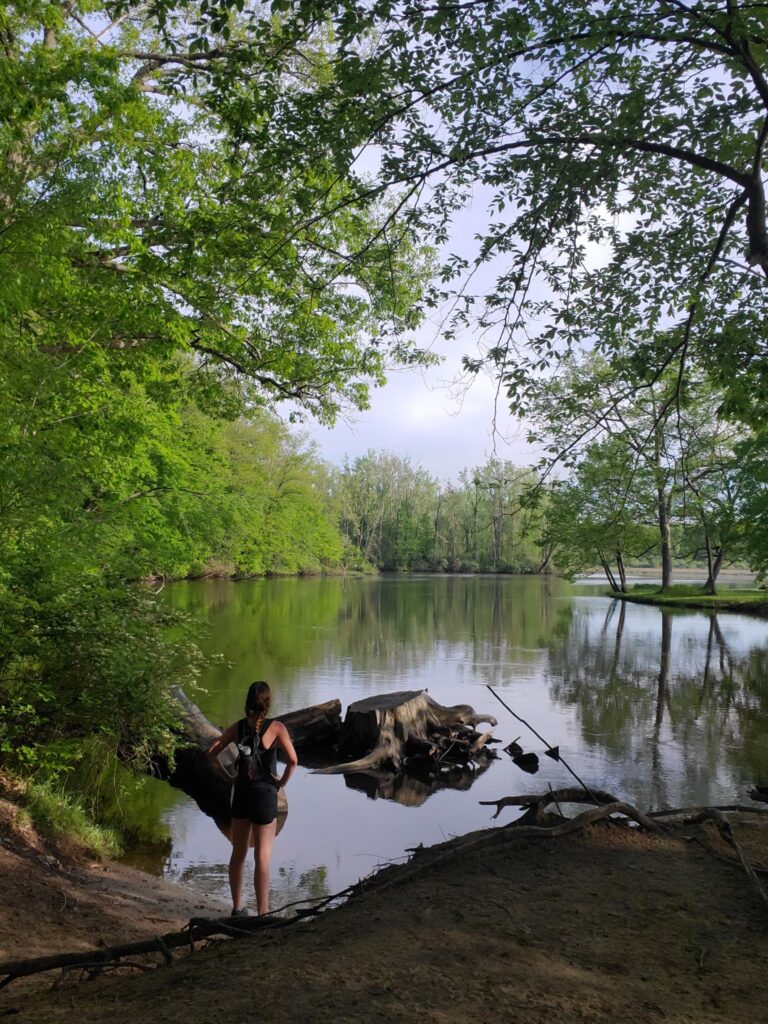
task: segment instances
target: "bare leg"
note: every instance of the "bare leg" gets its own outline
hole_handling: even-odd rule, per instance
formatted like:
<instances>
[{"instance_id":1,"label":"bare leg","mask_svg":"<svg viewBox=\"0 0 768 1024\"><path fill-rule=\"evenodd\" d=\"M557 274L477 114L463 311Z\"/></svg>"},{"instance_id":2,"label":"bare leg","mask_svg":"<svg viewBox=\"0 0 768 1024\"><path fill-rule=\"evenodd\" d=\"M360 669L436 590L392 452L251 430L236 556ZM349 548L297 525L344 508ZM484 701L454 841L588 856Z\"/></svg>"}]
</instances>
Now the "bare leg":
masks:
<instances>
[{"instance_id":1,"label":"bare leg","mask_svg":"<svg viewBox=\"0 0 768 1024\"><path fill-rule=\"evenodd\" d=\"M233 818L231 822L230 836L232 843L232 851L229 864L229 879L232 897L233 909L240 910L243 905L242 898L243 894L244 872L245 862L250 844L251 829L256 827L247 819L241 819Z\"/></svg>"},{"instance_id":2,"label":"bare leg","mask_svg":"<svg viewBox=\"0 0 768 1024\"><path fill-rule=\"evenodd\" d=\"M277 819L267 825L253 825L254 837L254 857L255 861L254 884L257 901L258 915L269 913L269 888L270 864L273 844L276 835Z\"/></svg>"}]
</instances>

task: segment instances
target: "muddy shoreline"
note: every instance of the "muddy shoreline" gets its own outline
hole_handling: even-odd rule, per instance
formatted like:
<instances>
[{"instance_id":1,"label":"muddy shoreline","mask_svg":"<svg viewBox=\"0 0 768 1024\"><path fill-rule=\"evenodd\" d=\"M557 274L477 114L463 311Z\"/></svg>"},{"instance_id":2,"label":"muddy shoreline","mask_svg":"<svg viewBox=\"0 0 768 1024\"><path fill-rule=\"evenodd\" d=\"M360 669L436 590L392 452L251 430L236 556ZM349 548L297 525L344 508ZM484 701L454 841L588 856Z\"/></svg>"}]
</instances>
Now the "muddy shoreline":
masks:
<instances>
[{"instance_id":1,"label":"muddy shoreline","mask_svg":"<svg viewBox=\"0 0 768 1024\"><path fill-rule=\"evenodd\" d=\"M95 1024L108 1018L116 1024L151 1018L154 1023L205 1024L220 1017L235 1021L253 1020L254 992L258 993L258 1020L266 1024L293 1024L298 1019L320 1024L378 1021L437 1024L460 1020L530 1024L585 1021L637 1024L655 1020L686 1024L760 1019L768 997L768 913L711 825L680 828L658 835L602 822L575 836L504 843L467 856L453 855L424 871L412 871L412 864L384 869L387 884L319 917L257 938L218 941L147 973L77 984L71 979L25 989L15 983L0 994L0 1010L31 1024L76 1020L81 1024ZM733 825L754 864L768 864L768 822L753 815ZM173 916L157 890L137 923L145 936L149 917L166 922ZM117 909L113 922L138 912L136 901Z\"/></svg>"}]
</instances>

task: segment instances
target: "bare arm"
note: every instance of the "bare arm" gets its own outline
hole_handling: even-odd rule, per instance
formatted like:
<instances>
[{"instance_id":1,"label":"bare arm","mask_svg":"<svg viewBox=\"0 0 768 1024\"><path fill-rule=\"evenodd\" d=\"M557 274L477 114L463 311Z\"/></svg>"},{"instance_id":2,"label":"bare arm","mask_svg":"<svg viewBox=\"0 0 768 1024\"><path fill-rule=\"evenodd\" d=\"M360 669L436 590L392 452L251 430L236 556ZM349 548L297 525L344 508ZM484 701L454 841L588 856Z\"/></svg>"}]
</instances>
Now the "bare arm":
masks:
<instances>
[{"instance_id":1,"label":"bare arm","mask_svg":"<svg viewBox=\"0 0 768 1024\"><path fill-rule=\"evenodd\" d=\"M275 778L279 788L284 787L294 771L298 763L296 752L287 729L281 722L274 722L275 734L274 742L276 743L282 752L286 765L282 776Z\"/></svg>"},{"instance_id":2,"label":"bare arm","mask_svg":"<svg viewBox=\"0 0 768 1024\"><path fill-rule=\"evenodd\" d=\"M237 723L234 723L223 732L208 748L205 755L212 770L220 777L231 783L231 778L222 766L218 758L218 754L237 738Z\"/></svg>"}]
</instances>

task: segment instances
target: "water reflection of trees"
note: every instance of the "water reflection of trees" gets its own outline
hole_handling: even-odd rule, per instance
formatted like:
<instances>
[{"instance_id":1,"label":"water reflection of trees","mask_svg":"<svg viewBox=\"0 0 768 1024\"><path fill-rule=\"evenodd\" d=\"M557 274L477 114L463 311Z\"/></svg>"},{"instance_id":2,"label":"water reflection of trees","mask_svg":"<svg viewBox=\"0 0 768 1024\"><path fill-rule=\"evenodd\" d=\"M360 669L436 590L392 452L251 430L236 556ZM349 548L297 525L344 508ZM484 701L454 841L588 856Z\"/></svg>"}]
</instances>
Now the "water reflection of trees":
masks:
<instances>
[{"instance_id":1,"label":"water reflection of trees","mask_svg":"<svg viewBox=\"0 0 768 1024\"><path fill-rule=\"evenodd\" d=\"M570 602L556 599L568 589L560 580L534 577L501 578L431 577L418 578L276 580L235 583L220 581L174 584L165 596L174 606L206 618L209 624L199 642L207 654L223 654L224 662L209 666L203 682L208 693L197 701L213 721L227 721L240 714L244 684L254 677L279 680L278 696L282 708L298 706L304 699L302 689L308 676L341 681L352 672L356 688L393 688L391 681L416 676L433 662L448 659L488 682L497 682L510 663L532 669L541 662L542 650L553 636L567 634Z\"/></svg>"},{"instance_id":2,"label":"water reflection of trees","mask_svg":"<svg viewBox=\"0 0 768 1024\"><path fill-rule=\"evenodd\" d=\"M727 639L717 614L708 615L706 638L698 637L691 624L700 625L701 617L659 608L657 638L641 642L637 635L627 637L627 603L614 600L601 623L588 610L574 615L567 643L552 645L550 660L553 700L577 706L585 744L603 749L626 765L626 783L657 806L675 799L668 789L670 776L684 776L686 792L708 793L714 779L727 775L733 785L768 776L768 752L765 741L768 724L768 648L759 642L736 651Z\"/></svg>"}]
</instances>

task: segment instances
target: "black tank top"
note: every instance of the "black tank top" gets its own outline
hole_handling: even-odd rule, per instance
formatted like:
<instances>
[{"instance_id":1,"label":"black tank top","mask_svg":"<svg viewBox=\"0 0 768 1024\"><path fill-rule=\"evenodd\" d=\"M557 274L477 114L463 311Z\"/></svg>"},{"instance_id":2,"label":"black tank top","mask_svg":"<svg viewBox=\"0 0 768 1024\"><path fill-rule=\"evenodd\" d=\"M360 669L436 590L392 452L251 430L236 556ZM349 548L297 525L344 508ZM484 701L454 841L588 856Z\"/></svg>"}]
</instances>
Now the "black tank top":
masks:
<instances>
[{"instance_id":1,"label":"black tank top","mask_svg":"<svg viewBox=\"0 0 768 1024\"><path fill-rule=\"evenodd\" d=\"M247 756L242 750L238 765L238 780L247 783L264 779L272 780L277 773L277 751L275 742L270 748L265 748L263 744L263 735L273 720L265 718L257 732L253 731L246 717L238 721L238 745L250 750L255 742L259 757L255 758ZM251 779L250 774L250 767L256 762L256 779Z\"/></svg>"}]
</instances>

